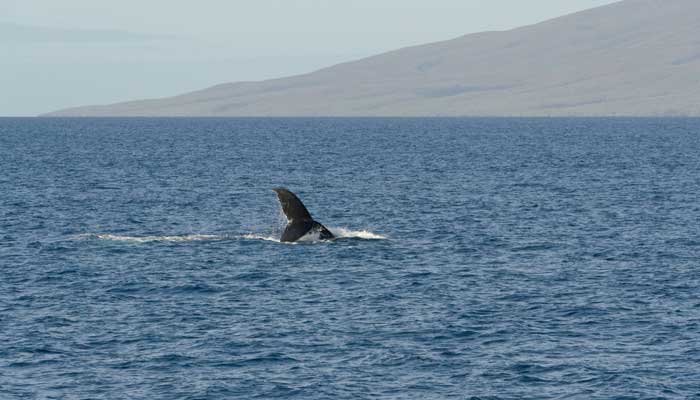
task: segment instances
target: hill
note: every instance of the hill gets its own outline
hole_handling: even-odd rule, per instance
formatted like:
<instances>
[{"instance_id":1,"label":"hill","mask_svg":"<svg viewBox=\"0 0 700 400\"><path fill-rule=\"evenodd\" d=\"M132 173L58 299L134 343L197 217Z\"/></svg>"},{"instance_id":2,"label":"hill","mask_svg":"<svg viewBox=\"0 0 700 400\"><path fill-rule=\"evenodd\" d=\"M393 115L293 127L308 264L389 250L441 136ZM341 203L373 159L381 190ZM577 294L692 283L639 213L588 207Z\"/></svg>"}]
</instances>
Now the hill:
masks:
<instances>
[{"instance_id":1,"label":"hill","mask_svg":"<svg viewBox=\"0 0 700 400\"><path fill-rule=\"evenodd\" d=\"M700 116L700 0L626 0L610 5L596 8L513 30L472 34L447 41L402 49L360 60L337 65L308 74L259 82L229 83L169 98L134 101L102 106L89 106L57 111L46 116L616 116Z\"/></svg>"}]
</instances>

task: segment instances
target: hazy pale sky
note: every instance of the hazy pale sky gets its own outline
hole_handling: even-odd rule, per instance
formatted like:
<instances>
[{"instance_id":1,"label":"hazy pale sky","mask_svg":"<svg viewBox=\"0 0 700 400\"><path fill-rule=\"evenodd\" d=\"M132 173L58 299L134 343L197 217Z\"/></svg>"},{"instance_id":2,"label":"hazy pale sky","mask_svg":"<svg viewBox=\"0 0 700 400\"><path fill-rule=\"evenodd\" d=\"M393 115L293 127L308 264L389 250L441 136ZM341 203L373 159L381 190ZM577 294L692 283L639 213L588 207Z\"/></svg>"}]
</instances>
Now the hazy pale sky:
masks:
<instances>
[{"instance_id":1,"label":"hazy pale sky","mask_svg":"<svg viewBox=\"0 0 700 400\"><path fill-rule=\"evenodd\" d=\"M72 106L172 95L224 82L265 79L306 72L337 63L407 46L449 39L473 32L510 29L586 9L616 2L611 0L223 0L174 1L170 0L0 0L0 89L0 115L31 115Z\"/></svg>"}]
</instances>

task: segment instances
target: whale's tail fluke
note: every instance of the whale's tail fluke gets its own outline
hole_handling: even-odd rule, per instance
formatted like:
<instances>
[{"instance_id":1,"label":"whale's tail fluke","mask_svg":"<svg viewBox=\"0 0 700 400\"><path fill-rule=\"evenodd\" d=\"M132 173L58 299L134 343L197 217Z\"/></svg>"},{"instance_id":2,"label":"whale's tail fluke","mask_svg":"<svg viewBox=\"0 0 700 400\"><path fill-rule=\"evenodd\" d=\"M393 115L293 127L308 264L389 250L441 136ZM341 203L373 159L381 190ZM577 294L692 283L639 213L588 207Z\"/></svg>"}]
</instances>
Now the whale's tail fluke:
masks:
<instances>
[{"instance_id":1,"label":"whale's tail fluke","mask_svg":"<svg viewBox=\"0 0 700 400\"><path fill-rule=\"evenodd\" d=\"M279 188L277 189L272 189L276 192L284 213L289 221L293 221L312 220L312 217L304 205L294 193L286 189Z\"/></svg>"},{"instance_id":2,"label":"whale's tail fluke","mask_svg":"<svg viewBox=\"0 0 700 400\"><path fill-rule=\"evenodd\" d=\"M311 232L318 232L320 240L325 240L334 238L333 234L323 225L313 220L310 214L304 205L295 194L285 188L272 189L276 192L284 213L288 220L288 224L283 233L281 239L282 242L294 242Z\"/></svg>"}]
</instances>

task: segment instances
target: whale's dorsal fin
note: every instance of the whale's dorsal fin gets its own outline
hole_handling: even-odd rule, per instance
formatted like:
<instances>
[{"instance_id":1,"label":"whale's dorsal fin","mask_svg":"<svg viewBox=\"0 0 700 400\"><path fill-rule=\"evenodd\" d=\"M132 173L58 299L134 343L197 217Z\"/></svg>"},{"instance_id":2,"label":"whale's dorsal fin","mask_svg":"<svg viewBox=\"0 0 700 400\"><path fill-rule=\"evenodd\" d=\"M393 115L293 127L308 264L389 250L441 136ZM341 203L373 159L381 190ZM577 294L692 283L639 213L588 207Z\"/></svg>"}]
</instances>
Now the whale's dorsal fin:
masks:
<instances>
[{"instance_id":1,"label":"whale's dorsal fin","mask_svg":"<svg viewBox=\"0 0 700 400\"><path fill-rule=\"evenodd\" d=\"M276 192L284 213L289 221L299 222L304 221L311 221L312 217L304 205L295 194L286 189L281 188L277 189L272 189Z\"/></svg>"}]
</instances>

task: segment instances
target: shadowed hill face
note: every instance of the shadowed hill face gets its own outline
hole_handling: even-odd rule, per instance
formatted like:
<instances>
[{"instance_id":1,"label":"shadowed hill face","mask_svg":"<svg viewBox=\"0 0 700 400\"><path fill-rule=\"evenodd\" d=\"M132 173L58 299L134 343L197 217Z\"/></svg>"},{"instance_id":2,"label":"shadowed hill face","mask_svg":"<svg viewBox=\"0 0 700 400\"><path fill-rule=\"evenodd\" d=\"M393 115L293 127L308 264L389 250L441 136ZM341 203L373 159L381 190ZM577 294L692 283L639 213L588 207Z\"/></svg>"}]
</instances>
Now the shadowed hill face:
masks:
<instances>
[{"instance_id":1,"label":"shadowed hill face","mask_svg":"<svg viewBox=\"0 0 700 400\"><path fill-rule=\"evenodd\" d=\"M323 69L310 74L256 83L227 84L171 98L65 110L52 115L212 116L448 116L667 115L700 115L700 92L697 88L697 76L700 69L700 37L700 0L628 0L510 31L474 34L443 42L408 48Z\"/></svg>"}]
</instances>

